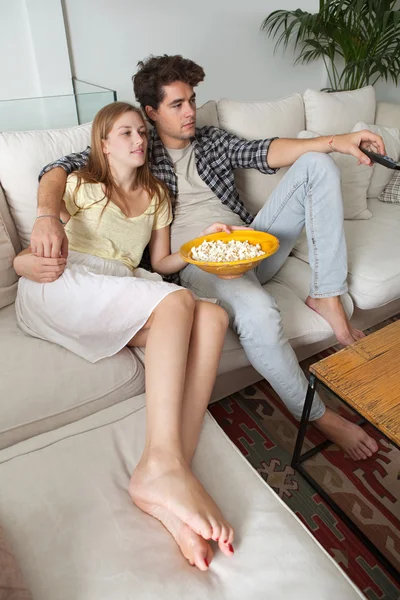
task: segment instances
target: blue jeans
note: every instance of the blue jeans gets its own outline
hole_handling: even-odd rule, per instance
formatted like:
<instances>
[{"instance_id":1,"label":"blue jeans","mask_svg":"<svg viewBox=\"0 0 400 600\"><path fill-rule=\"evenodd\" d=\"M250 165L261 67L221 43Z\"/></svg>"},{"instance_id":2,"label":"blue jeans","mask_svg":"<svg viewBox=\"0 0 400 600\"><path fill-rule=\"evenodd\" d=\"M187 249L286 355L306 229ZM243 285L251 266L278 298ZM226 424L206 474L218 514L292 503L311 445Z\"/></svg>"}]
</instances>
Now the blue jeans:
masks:
<instances>
[{"instance_id":1,"label":"blue jeans","mask_svg":"<svg viewBox=\"0 0 400 600\"><path fill-rule=\"evenodd\" d=\"M274 276L285 262L305 226L309 245L309 260L312 271L310 296L317 298L342 295L347 291L347 256L343 225L343 211L339 172L331 157L322 153L307 153L297 160L284 177L254 220L252 226L257 230L269 232L279 238L280 244L278 252L260 264L258 268L237 279L224 280L203 271L193 265L186 266L180 274L182 284L200 296L217 298L229 314L231 325L236 332L251 364L271 385L294 416L300 419L307 388L307 381L298 363L295 353L284 335L281 315L275 300L262 286ZM325 406L316 394L310 416L312 420L320 418L325 412Z\"/></svg>"}]
</instances>

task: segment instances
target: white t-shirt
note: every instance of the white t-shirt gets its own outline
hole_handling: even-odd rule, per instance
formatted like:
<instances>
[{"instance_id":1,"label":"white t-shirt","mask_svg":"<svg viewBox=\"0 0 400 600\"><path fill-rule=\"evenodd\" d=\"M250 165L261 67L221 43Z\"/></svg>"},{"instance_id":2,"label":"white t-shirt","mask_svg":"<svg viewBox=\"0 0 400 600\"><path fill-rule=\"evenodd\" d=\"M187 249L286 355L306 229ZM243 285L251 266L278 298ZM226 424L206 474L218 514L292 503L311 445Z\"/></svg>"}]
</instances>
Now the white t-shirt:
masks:
<instances>
[{"instance_id":1,"label":"white t-shirt","mask_svg":"<svg viewBox=\"0 0 400 600\"><path fill-rule=\"evenodd\" d=\"M191 144L182 149L166 149L173 163L177 177L178 191L175 208L174 219L171 225L171 252L177 252L181 245L197 236L206 227L215 222L220 222L230 225L244 226L244 224L240 217L231 211L229 207L223 204L202 179L199 175L196 167L194 146Z\"/></svg>"}]
</instances>

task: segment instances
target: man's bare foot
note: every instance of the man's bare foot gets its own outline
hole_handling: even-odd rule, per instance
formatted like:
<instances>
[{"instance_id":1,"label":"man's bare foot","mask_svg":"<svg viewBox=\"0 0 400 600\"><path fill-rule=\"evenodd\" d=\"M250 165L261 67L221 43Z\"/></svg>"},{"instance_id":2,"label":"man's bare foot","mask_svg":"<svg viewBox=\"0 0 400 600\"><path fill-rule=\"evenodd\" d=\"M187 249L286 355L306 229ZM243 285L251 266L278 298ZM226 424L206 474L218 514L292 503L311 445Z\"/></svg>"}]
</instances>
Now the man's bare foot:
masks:
<instances>
[{"instance_id":1,"label":"man's bare foot","mask_svg":"<svg viewBox=\"0 0 400 600\"><path fill-rule=\"evenodd\" d=\"M233 541L234 533L232 528L223 517L218 507L183 461L175 458L170 459L164 455L157 456L153 454L151 458L142 458L131 478L129 486L129 492L133 501L140 509L163 522L165 518L165 510L169 512L205 539L219 540L229 548L227 554L231 554L229 547Z\"/></svg>"},{"instance_id":2,"label":"man's bare foot","mask_svg":"<svg viewBox=\"0 0 400 600\"><path fill-rule=\"evenodd\" d=\"M339 296L324 298L313 298L308 296L306 300L307 305L321 316L328 322L335 334L339 343L345 346L349 345L366 336L363 332L353 328L350 324Z\"/></svg>"},{"instance_id":3,"label":"man's bare foot","mask_svg":"<svg viewBox=\"0 0 400 600\"><path fill-rule=\"evenodd\" d=\"M353 460L364 460L372 456L378 449L378 443L372 438L360 427L337 414L327 407L326 411L322 417L312 422L327 438L335 443L350 456Z\"/></svg>"}]
</instances>

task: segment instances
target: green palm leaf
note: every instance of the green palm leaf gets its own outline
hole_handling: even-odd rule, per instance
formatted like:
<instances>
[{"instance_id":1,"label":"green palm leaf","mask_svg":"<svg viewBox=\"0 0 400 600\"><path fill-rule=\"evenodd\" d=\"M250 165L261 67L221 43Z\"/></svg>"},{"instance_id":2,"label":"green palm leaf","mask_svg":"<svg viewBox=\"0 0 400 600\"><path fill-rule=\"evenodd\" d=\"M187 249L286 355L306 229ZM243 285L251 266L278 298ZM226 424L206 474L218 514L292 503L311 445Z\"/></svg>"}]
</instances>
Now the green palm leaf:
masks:
<instances>
[{"instance_id":1,"label":"green palm leaf","mask_svg":"<svg viewBox=\"0 0 400 600\"><path fill-rule=\"evenodd\" d=\"M312 14L299 9L293 11L279 10L273 12L262 22L261 29L276 40L275 51L282 45L284 50L291 44L298 53L295 63L307 64L319 59L324 60L332 89L349 89L375 83L379 78L390 79L397 85L400 75L400 10L393 10L397 0L320 0L320 9L318 13ZM339 56L344 60L344 67L339 74L335 62Z\"/></svg>"}]
</instances>

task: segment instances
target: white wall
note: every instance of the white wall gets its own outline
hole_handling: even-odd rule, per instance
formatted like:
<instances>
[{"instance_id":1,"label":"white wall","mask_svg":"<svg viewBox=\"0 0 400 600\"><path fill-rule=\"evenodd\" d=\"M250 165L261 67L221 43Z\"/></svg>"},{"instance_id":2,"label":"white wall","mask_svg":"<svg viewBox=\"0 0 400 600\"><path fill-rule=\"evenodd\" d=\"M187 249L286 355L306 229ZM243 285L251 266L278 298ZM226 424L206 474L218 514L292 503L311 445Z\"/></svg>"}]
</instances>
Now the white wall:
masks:
<instances>
[{"instance_id":1,"label":"white wall","mask_svg":"<svg viewBox=\"0 0 400 600\"><path fill-rule=\"evenodd\" d=\"M120 100L133 100L131 77L135 73L137 61L151 54L181 54L196 61L205 69L206 78L197 91L199 104L211 99L226 97L234 99L271 99L281 97L310 87L318 89L322 87L324 80L323 66L319 63L293 68L293 56L291 52L273 54L274 42L259 30L262 21L272 11L282 7L282 2L274 0L204 0L197 2L182 0L155 0L151 2L124 0L64 0L74 73L78 78L116 89ZM284 7L289 10L300 8L314 12L318 10L319 0L285 0Z\"/></svg>"},{"instance_id":2,"label":"white wall","mask_svg":"<svg viewBox=\"0 0 400 600\"><path fill-rule=\"evenodd\" d=\"M60 0L0 0L0 47L2 60L0 62L0 100L60 94L68 94L72 92L71 75L66 37Z\"/></svg>"},{"instance_id":3,"label":"white wall","mask_svg":"<svg viewBox=\"0 0 400 600\"><path fill-rule=\"evenodd\" d=\"M77 123L76 107L72 94L73 90L67 42L61 4L60 0L0 0L0 54L2 58L0 62L0 130L4 130L61 127ZM40 97L56 95L60 98L41 99ZM40 98L36 100L15 100L13 99Z\"/></svg>"},{"instance_id":4,"label":"white wall","mask_svg":"<svg viewBox=\"0 0 400 600\"><path fill-rule=\"evenodd\" d=\"M199 2L184 0L15 0L0 0L0 100L72 93L71 72L78 78L117 90L119 99L133 100L131 77L139 60L151 54L181 54L194 60L203 66L206 72L206 80L197 88L199 104L213 98L229 97L235 99L273 99L310 88L318 89L327 85L323 63L313 63L308 66L293 66L293 52L280 50L274 55L274 41L259 31L262 21L271 11L281 8L292 10L299 8L312 12L318 11L319 0L203 0ZM73 103L54 101L38 101L27 105L19 102L12 105L0 102L0 130L14 129L11 113L15 112L15 128L27 128L34 119L38 127L59 127L73 123L76 116ZM378 99L400 102L400 89L390 83L380 82L376 86ZM66 18L67 34L64 27L62 5ZM68 54L67 37L69 38L71 65Z\"/></svg>"},{"instance_id":5,"label":"white wall","mask_svg":"<svg viewBox=\"0 0 400 600\"><path fill-rule=\"evenodd\" d=\"M378 100L383 101L398 103L400 104L400 86L396 86L390 82L386 82L382 79L377 82L375 86L377 98Z\"/></svg>"},{"instance_id":6,"label":"white wall","mask_svg":"<svg viewBox=\"0 0 400 600\"><path fill-rule=\"evenodd\" d=\"M0 54L2 58L0 62L0 100L25 97L36 96L40 94L39 83L35 66L35 59L31 39L29 33L29 25L24 0L0 0Z\"/></svg>"}]
</instances>

